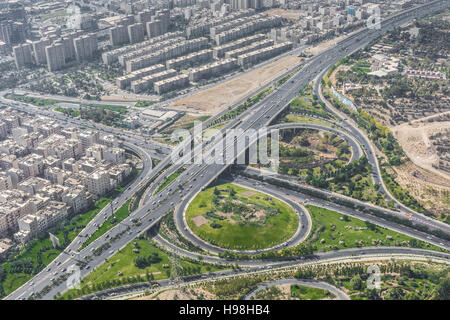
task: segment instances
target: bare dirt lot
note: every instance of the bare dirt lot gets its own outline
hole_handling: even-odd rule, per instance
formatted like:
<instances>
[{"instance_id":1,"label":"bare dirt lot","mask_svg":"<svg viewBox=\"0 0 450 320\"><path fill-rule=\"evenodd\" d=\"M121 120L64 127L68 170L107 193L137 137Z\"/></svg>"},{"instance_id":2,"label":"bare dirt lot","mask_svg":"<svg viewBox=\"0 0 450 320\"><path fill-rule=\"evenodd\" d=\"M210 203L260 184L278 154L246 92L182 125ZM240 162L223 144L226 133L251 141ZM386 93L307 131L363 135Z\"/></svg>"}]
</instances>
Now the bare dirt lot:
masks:
<instances>
[{"instance_id":1,"label":"bare dirt lot","mask_svg":"<svg viewBox=\"0 0 450 320\"><path fill-rule=\"evenodd\" d=\"M271 15L277 15L289 20L298 20L302 15L301 11L297 10L290 10L275 8L276 9L271 9L265 12L266 14Z\"/></svg>"},{"instance_id":2,"label":"bare dirt lot","mask_svg":"<svg viewBox=\"0 0 450 320\"><path fill-rule=\"evenodd\" d=\"M308 48L305 52L314 55L316 55L324 51L337 43L346 37L346 35L342 35L342 36L323 42L322 42L317 45L313 47Z\"/></svg>"},{"instance_id":3,"label":"bare dirt lot","mask_svg":"<svg viewBox=\"0 0 450 320\"><path fill-rule=\"evenodd\" d=\"M213 115L234 104L249 94L268 83L279 76L287 70L300 62L301 58L294 56L287 56L267 65L207 89L200 91L189 96L170 103L167 107L197 114L209 114Z\"/></svg>"},{"instance_id":4,"label":"bare dirt lot","mask_svg":"<svg viewBox=\"0 0 450 320\"><path fill-rule=\"evenodd\" d=\"M210 223L209 222L204 216L200 215L193 217L192 219L195 225L198 227L202 226L204 224Z\"/></svg>"},{"instance_id":5,"label":"bare dirt lot","mask_svg":"<svg viewBox=\"0 0 450 320\"><path fill-rule=\"evenodd\" d=\"M449 180L450 176L445 172L432 167L433 164L437 164L439 160L437 153L428 137L441 131L449 130L450 126L449 120L444 122L436 122L432 123L414 122L410 124L406 123L393 127L392 126L392 131L395 137L398 141L409 158L417 165L437 174Z\"/></svg>"},{"instance_id":6,"label":"bare dirt lot","mask_svg":"<svg viewBox=\"0 0 450 320\"><path fill-rule=\"evenodd\" d=\"M450 181L420 167L411 162L407 162L407 163L398 167L395 167L395 172L397 176L395 180L399 183L401 187L405 189L428 210L437 216L440 216L440 219L445 220L450 213Z\"/></svg>"},{"instance_id":7,"label":"bare dirt lot","mask_svg":"<svg viewBox=\"0 0 450 320\"><path fill-rule=\"evenodd\" d=\"M246 191L239 194L245 197L250 197L256 194L257 193L255 193L251 191Z\"/></svg>"}]
</instances>

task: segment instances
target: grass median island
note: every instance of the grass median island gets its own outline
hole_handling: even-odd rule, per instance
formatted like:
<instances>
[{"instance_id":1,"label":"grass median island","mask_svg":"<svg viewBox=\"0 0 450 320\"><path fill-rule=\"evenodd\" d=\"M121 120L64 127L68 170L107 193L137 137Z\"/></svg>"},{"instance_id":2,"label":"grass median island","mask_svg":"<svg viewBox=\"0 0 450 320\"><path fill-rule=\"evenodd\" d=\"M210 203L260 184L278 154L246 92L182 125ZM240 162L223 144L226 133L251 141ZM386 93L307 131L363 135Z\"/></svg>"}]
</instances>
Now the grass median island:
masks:
<instances>
[{"instance_id":1,"label":"grass median island","mask_svg":"<svg viewBox=\"0 0 450 320\"><path fill-rule=\"evenodd\" d=\"M53 110L64 114L65 114L72 117L78 117L80 116L80 112L77 110L73 108L68 107L68 108L61 107L57 107Z\"/></svg>"},{"instance_id":2,"label":"grass median island","mask_svg":"<svg viewBox=\"0 0 450 320\"><path fill-rule=\"evenodd\" d=\"M153 244L150 240L140 237L126 246L84 278L81 282L81 288L78 290L72 289L63 294L62 299L73 299L91 293L115 287L141 282L147 282L169 278L172 264L168 254ZM196 260L190 260L179 258L178 262L182 269L179 273L184 276L211 272L224 269L224 267L206 264Z\"/></svg>"},{"instance_id":3,"label":"grass median island","mask_svg":"<svg viewBox=\"0 0 450 320\"><path fill-rule=\"evenodd\" d=\"M190 229L202 239L217 246L230 249L259 249L271 247L289 239L296 231L298 227L298 216L290 206L283 202L265 194L248 189L229 183L225 183L207 189L198 194L186 210L186 220Z\"/></svg>"},{"instance_id":4,"label":"grass median island","mask_svg":"<svg viewBox=\"0 0 450 320\"><path fill-rule=\"evenodd\" d=\"M59 102L55 100L41 98L15 94L8 94L5 96L8 100L9 99L22 102L31 104L35 106L41 107L45 107L53 105Z\"/></svg>"},{"instance_id":5,"label":"grass median island","mask_svg":"<svg viewBox=\"0 0 450 320\"><path fill-rule=\"evenodd\" d=\"M397 232L351 217L326 209L314 206L308 205L307 208L311 216L313 224L311 234L306 242L312 244L319 250L327 251L334 250L340 250L348 248L363 247L384 246L409 247L420 248L438 251L443 251L443 249L425 242Z\"/></svg>"},{"instance_id":6,"label":"grass median island","mask_svg":"<svg viewBox=\"0 0 450 320\"><path fill-rule=\"evenodd\" d=\"M158 193L171 183L174 180L183 172L179 171L176 171L167 177L162 185L157 189L156 193Z\"/></svg>"}]
</instances>

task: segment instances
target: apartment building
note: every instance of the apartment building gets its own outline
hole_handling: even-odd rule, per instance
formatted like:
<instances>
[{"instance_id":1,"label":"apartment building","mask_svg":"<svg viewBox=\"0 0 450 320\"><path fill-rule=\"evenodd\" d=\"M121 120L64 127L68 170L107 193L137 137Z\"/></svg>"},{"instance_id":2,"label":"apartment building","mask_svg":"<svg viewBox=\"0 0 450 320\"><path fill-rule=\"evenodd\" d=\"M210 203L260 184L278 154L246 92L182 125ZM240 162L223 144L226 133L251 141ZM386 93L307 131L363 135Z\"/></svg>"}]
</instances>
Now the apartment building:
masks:
<instances>
[{"instance_id":1,"label":"apartment building","mask_svg":"<svg viewBox=\"0 0 450 320\"><path fill-rule=\"evenodd\" d=\"M107 192L111 190L111 187L109 175L107 171L103 170L96 170L89 175L86 182L88 191L92 194L98 196L106 194Z\"/></svg>"},{"instance_id":2,"label":"apartment building","mask_svg":"<svg viewBox=\"0 0 450 320\"><path fill-rule=\"evenodd\" d=\"M154 89L158 94L162 94L173 90L186 87L189 83L189 75L185 74L180 74L180 75L156 82L154 84Z\"/></svg>"},{"instance_id":3,"label":"apartment building","mask_svg":"<svg viewBox=\"0 0 450 320\"><path fill-rule=\"evenodd\" d=\"M213 59L213 50L211 49L206 49L196 52L183 56L173 59L168 60L166 61L166 65L167 69L174 69L179 70L183 68L184 67L188 67L194 64L204 63Z\"/></svg>"},{"instance_id":4,"label":"apartment building","mask_svg":"<svg viewBox=\"0 0 450 320\"><path fill-rule=\"evenodd\" d=\"M236 58L241 55L250 52L260 49L268 47L274 45L274 41L270 39L266 39L258 42L255 42L247 46L230 51L226 52L225 55L226 58Z\"/></svg>"},{"instance_id":5,"label":"apartment building","mask_svg":"<svg viewBox=\"0 0 450 320\"><path fill-rule=\"evenodd\" d=\"M17 69L22 69L20 68L28 67L33 64L32 51L32 45L28 43L26 43L13 47L13 52Z\"/></svg>"},{"instance_id":6,"label":"apartment building","mask_svg":"<svg viewBox=\"0 0 450 320\"><path fill-rule=\"evenodd\" d=\"M224 59L202 66L198 68L194 68L190 70L189 77L190 81L196 82L202 79L206 79L211 77L220 75L229 72L229 71L238 67L237 59L232 58L230 59Z\"/></svg>"},{"instance_id":7,"label":"apartment building","mask_svg":"<svg viewBox=\"0 0 450 320\"><path fill-rule=\"evenodd\" d=\"M117 78L116 80L116 84L120 89L124 89L131 85L131 82L153 74L161 72L165 70L165 69L164 65L160 64L156 64L147 68L141 69L123 76Z\"/></svg>"},{"instance_id":8,"label":"apartment building","mask_svg":"<svg viewBox=\"0 0 450 320\"><path fill-rule=\"evenodd\" d=\"M267 38L265 34L256 34L251 36L240 39L220 46L215 47L213 50L213 54L214 58L220 58L224 56L226 52L234 50L240 48L244 47L254 42L261 41Z\"/></svg>"},{"instance_id":9,"label":"apartment building","mask_svg":"<svg viewBox=\"0 0 450 320\"><path fill-rule=\"evenodd\" d=\"M167 78L173 77L177 75L177 71L172 69L170 69L158 73L147 76L139 80L131 82L131 90L135 93L139 93L146 90L152 89L154 83Z\"/></svg>"},{"instance_id":10,"label":"apartment building","mask_svg":"<svg viewBox=\"0 0 450 320\"><path fill-rule=\"evenodd\" d=\"M241 67L245 68L252 65L280 54L291 49L292 49L293 43L291 42L280 43L266 48L261 49L238 56L238 63Z\"/></svg>"},{"instance_id":11,"label":"apartment building","mask_svg":"<svg viewBox=\"0 0 450 320\"><path fill-rule=\"evenodd\" d=\"M56 42L51 45L45 48L48 70L51 72L59 70L65 67L66 60L65 53L65 47L63 43L61 42Z\"/></svg>"},{"instance_id":12,"label":"apartment building","mask_svg":"<svg viewBox=\"0 0 450 320\"><path fill-rule=\"evenodd\" d=\"M147 41L145 41L135 44L126 46L112 50L102 53L102 60L104 64L109 65L114 63L118 61L119 56L124 55L130 52L138 50L152 45L158 42L173 38L181 37L184 34L180 31L175 32L167 33L159 37L154 38Z\"/></svg>"},{"instance_id":13,"label":"apartment building","mask_svg":"<svg viewBox=\"0 0 450 320\"><path fill-rule=\"evenodd\" d=\"M191 40L185 40L169 46L157 51L147 55L130 60L126 62L126 71L131 72L156 64L160 63L167 60L178 57L185 54L203 49L208 46L208 39L203 37Z\"/></svg>"}]
</instances>

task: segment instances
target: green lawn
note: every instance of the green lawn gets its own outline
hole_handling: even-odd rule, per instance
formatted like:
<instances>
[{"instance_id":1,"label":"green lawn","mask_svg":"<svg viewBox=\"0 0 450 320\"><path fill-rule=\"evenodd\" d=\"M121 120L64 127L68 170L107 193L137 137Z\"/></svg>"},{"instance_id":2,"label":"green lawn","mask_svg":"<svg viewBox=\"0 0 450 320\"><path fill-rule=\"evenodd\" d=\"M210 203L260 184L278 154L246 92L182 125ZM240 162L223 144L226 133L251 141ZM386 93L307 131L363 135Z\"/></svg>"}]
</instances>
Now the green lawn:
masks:
<instances>
[{"instance_id":1,"label":"green lawn","mask_svg":"<svg viewBox=\"0 0 450 320\"><path fill-rule=\"evenodd\" d=\"M55 107L57 108L54 108L55 111L63 113L73 117L78 117L80 116L80 112L78 110L71 108Z\"/></svg>"},{"instance_id":2,"label":"green lawn","mask_svg":"<svg viewBox=\"0 0 450 320\"><path fill-rule=\"evenodd\" d=\"M288 114L287 116L282 119L281 123L309 123L321 125L329 127L333 126L330 123L316 119L302 116L297 115L293 114Z\"/></svg>"},{"instance_id":3,"label":"green lawn","mask_svg":"<svg viewBox=\"0 0 450 320\"><path fill-rule=\"evenodd\" d=\"M434 246L427 243L385 228L374 225L355 218L346 216L336 212L322 208L309 205L307 207L313 222L312 232L306 241L312 244L319 250L327 251L358 247L379 246L411 246L420 248L431 249L440 251L440 248Z\"/></svg>"},{"instance_id":4,"label":"green lawn","mask_svg":"<svg viewBox=\"0 0 450 320\"><path fill-rule=\"evenodd\" d=\"M107 105L95 104L89 104L87 105L80 105L83 107L90 107L94 108L105 109L120 113L121 114L127 113L127 108L124 106Z\"/></svg>"},{"instance_id":5,"label":"green lawn","mask_svg":"<svg viewBox=\"0 0 450 320\"><path fill-rule=\"evenodd\" d=\"M264 194L229 183L217 185L217 190L221 192L218 196L214 194L215 186L200 192L190 204L186 212L186 220L191 230L204 240L224 248L233 249L257 249L270 247L279 244L288 239L294 234L298 227L298 217L292 208L283 202ZM208 222L198 226L193 222L200 219ZM223 214L218 214L223 210L229 213ZM229 190L235 190L233 197Z\"/></svg>"},{"instance_id":6,"label":"green lawn","mask_svg":"<svg viewBox=\"0 0 450 320\"><path fill-rule=\"evenodd\" d=\"M371 63L367 61L360 61L356 63L350 68L351 71L362 74L363 73L370 73L371 71Z\"/></svg>"},{"instance_id":7,"label":"green lawn","mask_svg":"<svg viewBox=\"0 0 450 320\"><path fill-rule=\"evenodd\" d=\"M130 214L129 210L129 206L131 199L130 199L120 207L114 214L115 220L111 217L100 226L83 244L81 247L82 250L84 248L104 234L125 219Z\"/></svg>"},{"instance_id":8,"label":"green lawn","mask_svg":"<svg viewBox=\"0 0 450 320\"><path fill-rule=\"evenodd\" d=\"M135 104L135 107L142 108L144 108L152 105L155 103L152 101L140 101Z\"/></svg>"},{"instance_id":9,"label":"green lawn","mask_svg":"<svg viewBox=\"0 0 450 320\"><path fill-rule=\"evenodd\" d=\"M140 238L129 244L109 259L83 279L80 291L71 290L64 294L64 297L70 299L80 295L108 288L135 282L144 282L144 281L165 279L169 278L172 264L167 253L156 247L151 241ZM188 261L181 258L177 260L183 269L180 273L184 275L206 273L222 269L216 266L204 264L199 261ZM147 257L151 255L157 255L159 261L155 262L148 266L143 268L136 267L134 260L141 255Z\"/></svg>"},{"instance_id":10,"label":"green lawn","mask_svg":"<svg viewBox=\"0 0 450 320\"><path fill-rule=\"evenodd\" d=\"M326 290L318 288L315 288L298 285L291 285L290 290L291 288L291 296L297 298L301 300L315 300L327 298L334 298L334 295L330 293Z\"/></svg>"},{"instance_id":11,"label":"green lawn","mask_svg":"<svg viewBox=\"0 0 450 320\"><path fill-rule=\"evenodd\" d=\"M58 101L48 99L44 99L35 97L24 96L24 95L23 95L10 94L6 95L6 98L31 104L35 106L42 107L53 105L57 103Z\"/></svg>"},{"instance_id":12,"label":"green lawn","mask_svg":"<svg viewBox=\"0 0 450 320\"><path fill-rule=\"evenodd\" d=\"M331 116L322 105L318 102L317 97L313 94L312 85L308 84L308 85L304 87L300 93L289 105L289 112L296 113L304 113L312 115L317 115L324 118L330 118Z\"/></svg>"}]
</instances>

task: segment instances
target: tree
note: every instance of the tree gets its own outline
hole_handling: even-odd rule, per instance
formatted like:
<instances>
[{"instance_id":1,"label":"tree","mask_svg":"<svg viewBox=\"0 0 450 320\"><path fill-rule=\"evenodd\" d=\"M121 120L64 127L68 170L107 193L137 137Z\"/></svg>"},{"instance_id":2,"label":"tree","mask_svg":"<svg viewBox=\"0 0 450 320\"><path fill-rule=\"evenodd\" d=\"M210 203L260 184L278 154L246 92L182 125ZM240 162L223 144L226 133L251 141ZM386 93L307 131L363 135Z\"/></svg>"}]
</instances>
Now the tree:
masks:
<instances>
[{"instance_id":1,"label":"tree","mask_svg":"<svg viewBox=\"0 0 450 320\"><path fill-rule=\"evenodd\" d=\"M145 256L139 256L135 258L134 261L135 266L141 269L142 269L148 266L148 262Z\"/></svg>"},{"instance_id":2,"label":"tree","mask_svg":"<svg viewBox=\"0 0 450 320\"><path fill-rule=\"evenodd\" d=\"M364 292L364 294L369 298L367 299L374 300L379 300L380 298L380 297L376 289L372 289L366 288Z\"/></svg>"},{"instance_id":3,"label":"tree","mask_svg":"<svg viewBox=\"0 0 450 320\"><path fill-rule=\"evenodd\" d=\"M220 191L216 188L218 187L215 187L213 192L215 193L213 194L217 196L220 195Z\"/></svg>"},{"instance_id":4,"label":"tree","mask_svg":"<svg viewBox=\"0 0 450 320\"><path fill-rule=\"evenodd\" d=\"M438 286L437 291L438 293L436 297L437 300L449 300L450 298L450 278L446 278L446 279L442 281L440 285Z\"/></svg>"},{"instance_id":5,"label":"tree","mask_svg":"<svg viewBox=\"0 0 450 320\"><path fill-rule=\"evenodd\" d=\"M350 286L351 286L353 290L361 290L363 285L363 283L362 279L360 275L355 275L350 281Z\"/></svg>"},{"instance_id":6,"label":"tree","mask_svg":"<svg viewBox=\"0 0 450 320\"><path fill-rule=\"evenodd\" d=\"M5 281L6 277L6 271L1 265L0 268L0 283L4 281Z\"/></svg>"}]
</instances>

